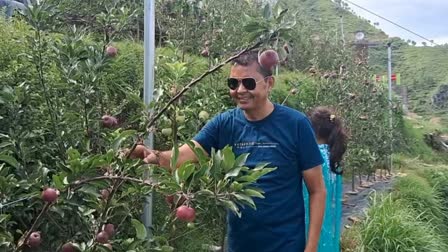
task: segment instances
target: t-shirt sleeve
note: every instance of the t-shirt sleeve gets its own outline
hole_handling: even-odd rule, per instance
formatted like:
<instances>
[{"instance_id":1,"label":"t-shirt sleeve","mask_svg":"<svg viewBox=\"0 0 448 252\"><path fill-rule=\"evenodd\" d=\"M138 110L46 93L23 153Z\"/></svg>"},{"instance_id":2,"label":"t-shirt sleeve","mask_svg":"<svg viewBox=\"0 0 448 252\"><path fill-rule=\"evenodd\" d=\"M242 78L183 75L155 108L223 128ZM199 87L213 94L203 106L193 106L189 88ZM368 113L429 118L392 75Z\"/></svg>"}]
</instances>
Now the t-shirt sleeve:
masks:
<instances>
[{"instance_id":1,"label":"t-shirt sleeve","mask_svg":"<svg viewBox=\"0 0 448 252\"><path fill-rule=\"evenodd\" d=\"M299 126L299 137L298 146L299 162L299 166L300 172L317 166L323 164L323 159L320 152L315 136L314 132L311 126L311 124L308 118L305 118L300 121Z\"/></svg>"},{"instance_id":2,"label":"t-shirt sleeve","mask_svg":"<svg viewBox=\"0 0 448 252\"><path fill-rule=\"evenodd\" d=\"M200 144L209 155L211 154L211 149L213 148L218 149L219 143L219 136L220 130L219 128L221 117L222 116L218 115L208 122L206 124L196 135L193 139L194 140Z\"/></svg>"}]
</instances>

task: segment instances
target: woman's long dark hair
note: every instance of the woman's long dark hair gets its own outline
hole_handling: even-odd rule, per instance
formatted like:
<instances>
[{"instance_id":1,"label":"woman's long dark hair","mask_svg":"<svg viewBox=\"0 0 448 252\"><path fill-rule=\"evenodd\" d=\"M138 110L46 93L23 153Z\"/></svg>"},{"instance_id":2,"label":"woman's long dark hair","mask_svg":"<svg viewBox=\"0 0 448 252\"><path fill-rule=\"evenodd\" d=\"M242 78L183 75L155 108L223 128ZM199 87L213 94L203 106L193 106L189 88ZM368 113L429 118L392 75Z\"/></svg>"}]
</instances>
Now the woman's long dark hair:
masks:
<instances>
[{"instance_id":1,"label":"woman's long dark hair","mask_svg":"<svg viewBox=\"0 0 448 252\"><path fill-rule=\"evenodd\" d=\"M329 145L330 153L330 167L333 172L337 174L342 174L341 164L342 160L347 148L347 135L342 121L330 108L326 107L317 107L310 112L309 115L311 123L317 138L324 141Z\"/></svg>"}]
</instances>

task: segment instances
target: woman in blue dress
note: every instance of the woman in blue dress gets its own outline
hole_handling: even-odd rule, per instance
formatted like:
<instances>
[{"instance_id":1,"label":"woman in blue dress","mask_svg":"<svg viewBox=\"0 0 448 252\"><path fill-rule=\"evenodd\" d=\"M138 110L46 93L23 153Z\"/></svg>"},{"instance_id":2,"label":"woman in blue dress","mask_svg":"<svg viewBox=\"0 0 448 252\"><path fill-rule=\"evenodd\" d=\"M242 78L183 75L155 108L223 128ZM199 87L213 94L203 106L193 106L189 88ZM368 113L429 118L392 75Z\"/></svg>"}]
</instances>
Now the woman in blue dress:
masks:
<instances>
[{"instance_id":1,"label":"woman in blue dress","mask_svg":"<svg viewBox=\"0 0 448 252\"><path fill-rule=\"evenodd\" d=\"M324 162L322 166L324 180L327 192L326 201L326 205L321 233L319 243L318 252L340 252L340 247L341 221L342 215L342 202L343 188L341 162L346 150L347 136L341 119L336 116L328 107L317 107L308 114L315 133ZM303 190L305 203L306 217L305 219L307 231L309 223L309 196L307 190Z\"/></svg>"}]
</instances>

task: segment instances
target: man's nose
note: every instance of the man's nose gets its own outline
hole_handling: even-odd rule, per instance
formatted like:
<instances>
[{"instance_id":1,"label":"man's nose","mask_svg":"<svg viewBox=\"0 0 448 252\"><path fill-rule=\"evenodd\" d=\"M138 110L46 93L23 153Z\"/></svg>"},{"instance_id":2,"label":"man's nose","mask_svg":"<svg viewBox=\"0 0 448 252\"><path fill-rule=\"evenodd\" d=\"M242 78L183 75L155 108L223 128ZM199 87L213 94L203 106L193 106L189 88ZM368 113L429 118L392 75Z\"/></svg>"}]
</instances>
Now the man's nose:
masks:
<instances>
[{"instance_id":1,"label":"man's nose","mask_svg":"<svg viewBox=\"0 0 448 252\"><path fill-rule=\"evenodd\" d=\"M240 93L247 92L247 90L242 83L242 81L239 81L239 86L238 84L237 92Z\"/></svg>"}]
</instances>

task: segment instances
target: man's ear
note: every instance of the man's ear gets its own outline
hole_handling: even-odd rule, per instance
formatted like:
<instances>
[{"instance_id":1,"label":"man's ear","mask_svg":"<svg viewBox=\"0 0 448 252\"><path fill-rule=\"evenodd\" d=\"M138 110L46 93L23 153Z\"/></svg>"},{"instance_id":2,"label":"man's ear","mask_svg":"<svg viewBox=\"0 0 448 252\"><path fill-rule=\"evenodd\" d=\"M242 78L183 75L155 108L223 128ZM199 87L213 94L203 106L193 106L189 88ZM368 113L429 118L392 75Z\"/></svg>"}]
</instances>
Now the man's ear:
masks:
<instances>
[{"instance_id":1,"label":"man's ear","mask_svg":"<svg viewBox=\"0 0 448 252\"><path fill-rule=\"evenodd\" d=\"M275 77L273 76L269 76L267 79L268 87L270 92L274 87L275 85Z\"/></svg>"}]
</instances>

